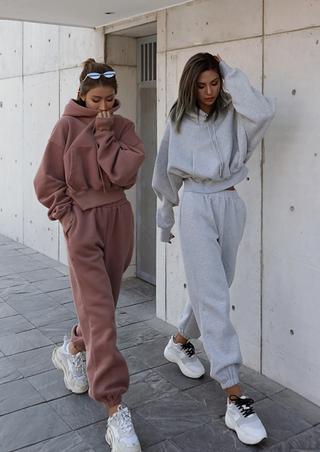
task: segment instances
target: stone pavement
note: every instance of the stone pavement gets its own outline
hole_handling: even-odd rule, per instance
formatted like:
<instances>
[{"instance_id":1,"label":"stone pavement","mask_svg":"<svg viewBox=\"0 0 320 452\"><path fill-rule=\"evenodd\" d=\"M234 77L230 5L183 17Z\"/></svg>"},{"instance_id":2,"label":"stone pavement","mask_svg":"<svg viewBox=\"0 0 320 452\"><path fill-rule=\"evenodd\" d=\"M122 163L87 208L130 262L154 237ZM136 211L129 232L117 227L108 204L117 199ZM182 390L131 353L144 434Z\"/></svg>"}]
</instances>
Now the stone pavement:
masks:
<instances>
[{"instance_id":1,"label":"stone pavement","mask_svg":"<svg viewBox=\"0 0 320 452\"><path fill-rule=\"evenodd\" d=\"M118 327L118 345L127 361L131 376L130 390L123 396L123 404L131 409L134 424L144 452L205 452L258 451L287 452L320 451L320 408L291 391L250 369L243 367L240 374L242 391L256 400L255 407L269 434L268 440L257 446L245 446L237 440L235 434L226 428L224 421L226 399L225 392L209 377L208 364L201 342L194 341L199 356L206 368L206 375L198 380L188 379L181 374L176 365L167 362L163 356L163 350L174 328L155 317L155 287L138 279L131 279L123 283L116 319ZM70 393L64 386L61 372L55 369L51 361L52 351L70 331L76 320L67 267L27 247L0 235L0 452L18 451L29 452L106 452L110 450L104 439L107 411L103 406L91 400L87 394L77 395Z\"/></svg>"}]
</instances>

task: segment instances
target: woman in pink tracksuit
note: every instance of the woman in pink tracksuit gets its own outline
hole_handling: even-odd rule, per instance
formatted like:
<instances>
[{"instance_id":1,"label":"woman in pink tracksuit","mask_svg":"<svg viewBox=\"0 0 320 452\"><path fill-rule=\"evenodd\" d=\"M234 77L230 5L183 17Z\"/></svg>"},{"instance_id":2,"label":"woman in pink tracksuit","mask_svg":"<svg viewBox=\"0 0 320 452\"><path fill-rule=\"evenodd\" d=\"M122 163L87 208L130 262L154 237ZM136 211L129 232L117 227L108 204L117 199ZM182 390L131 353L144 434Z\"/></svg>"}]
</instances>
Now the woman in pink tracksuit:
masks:
<instances>
[{"instance_id":1,"label":"woman in pink tracksuit","mask_svg":"<svg viewBox=\"0 0 320 452\"><path fill-rule=\"evenodd\" d=\"M132 255L134 239L133 235L134 225L131 206L125 195L125 190L133 186L136 181L138 171L145 157L145 151L131 121L115 113L120 107L120 102L116 99L117 87L116 74L110 66L89 59L84 63L77 100L70 100L52 133L34 181L35 191L40 202L49 209L48 214L50 220L59 220L63 228L67 248L70 278L79 323L72 329L71 342L65 338L64 344L54 350L52 358L56 367L63 371L66 387L76 393L85 392L89 388L89 395L110 410L106 438L113 452L133 451L140 452L141 448L133 427L129 410L121 408L121 396L129 387L129 374L125 360L116 346L116 335L115 312L123 273L129 265ZM86 351L86 369L83 363Z\"/></svg>"}]
</instances>

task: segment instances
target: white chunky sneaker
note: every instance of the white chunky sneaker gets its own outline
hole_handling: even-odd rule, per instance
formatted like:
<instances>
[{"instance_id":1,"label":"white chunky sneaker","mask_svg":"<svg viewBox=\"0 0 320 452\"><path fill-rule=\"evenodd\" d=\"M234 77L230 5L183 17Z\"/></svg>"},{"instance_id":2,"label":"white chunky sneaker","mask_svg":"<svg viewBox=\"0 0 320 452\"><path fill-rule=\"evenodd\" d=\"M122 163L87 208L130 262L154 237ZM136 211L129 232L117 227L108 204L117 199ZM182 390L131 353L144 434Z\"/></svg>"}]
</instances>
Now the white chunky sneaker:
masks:
<instances>
[{"instance_id":1,"label":"white chunky sneaker","mask_svg":"<svg viewBox=\"0 0 320 452\"><path fill-rule=\"evenodd\" d=\"M252 445L260 443L263 440L267 438L267 433L261 421L255 412L251 405L255 402L246 396L240 397L233 395L229 398L232 402L227 401L227 408L225 420L227 427L235 431L240 441L245 444Z\"/></svg>"},{"instance_id":2,"label":"white chunky sneaker","mask_svg":"<svg viewBox=\"0 0 320 452\"><path fill-rule=\"evenodd\" d=\"M112 417L109 417L107 427L107 431L105 437L107 442L111 448L111 452L141 452L141 447L133 426L130 412L127 408L123 408L120 404L118 410Z\"/></svg>"},{"instance_id":3,"label":"white chunky sneaker","mask_svg":"<svg viewBox=\"0 0 320 452\"><path fill-rule=\"evenodd\" d=\"M174 336L172 336L169 341L169 342L164 351L164 355L167 360L174 363L178 364L181 371L184 375L190 378L199 378L205 373L205 369L195 354L195 349L192 343L188 341L186 344L176 343L174 340Z\"/></svg>"},{"instance_id":4,"label":"white chunky sneaker","mask_svg":"<svg viewBox=\"0 0 320 452\"><path fill-rule=\"evenodd\" d=\"M72 355L69 351L68 347L70 342L65 335L63 345L54 349L52 356L52 361L56 368L62 371L64 375L64 382L67 388L74 393L79 394L86 392L88 389L88 382L86 374L85 363L85 352L80 352L76 355Z\"/></svg>"}]
</instances>

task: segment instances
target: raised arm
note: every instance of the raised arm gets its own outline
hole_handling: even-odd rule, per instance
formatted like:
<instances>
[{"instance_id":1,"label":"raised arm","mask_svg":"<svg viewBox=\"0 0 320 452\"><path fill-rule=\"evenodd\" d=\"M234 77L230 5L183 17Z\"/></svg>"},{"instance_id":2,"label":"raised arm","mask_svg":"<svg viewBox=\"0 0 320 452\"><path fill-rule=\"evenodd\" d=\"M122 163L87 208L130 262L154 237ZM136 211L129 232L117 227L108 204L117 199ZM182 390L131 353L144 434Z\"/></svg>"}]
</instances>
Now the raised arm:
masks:
<instances>
[{"instance_id":1,"label":"raised arm","mask_svg":"<svg viewBox=\"0 0 320 452\"><path fill-rule=\"evenodd\" d=\"M231 95L234 108L238 114L242 119L247 138L248 151L247 160L265 134L276 112L276 99L271 97L266 97L250 85L249 81L245 74L236 68L232 69L218 55L217 57L221 73L224 79L226 89Z\"/></svg>"},{"instance_id":2,"label":"raised arm","mask_svg":"<svg viewBox=\"0 0 320 452\"><path fill-rule=\"evenodd\" d=\"M135 132L134 124L131 121L127 120L121 132L120 138L117 141L112 127L116 118L112 116L107 118L103 118L97 117L95 121L94 137L98 145L98 151L97 156L99 164L112 183L125 188L130 188L136 181L138 171L146 155L144 147L140 139Z\"/></svg>"}]
</instances>

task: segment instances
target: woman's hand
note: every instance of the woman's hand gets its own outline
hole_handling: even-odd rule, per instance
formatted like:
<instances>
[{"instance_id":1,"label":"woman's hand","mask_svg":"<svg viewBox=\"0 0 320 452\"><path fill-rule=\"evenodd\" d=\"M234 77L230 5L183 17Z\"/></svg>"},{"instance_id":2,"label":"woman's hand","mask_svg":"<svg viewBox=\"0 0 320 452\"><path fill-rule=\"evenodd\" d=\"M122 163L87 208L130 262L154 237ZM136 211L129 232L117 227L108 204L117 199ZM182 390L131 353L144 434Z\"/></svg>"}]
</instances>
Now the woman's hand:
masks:
<instances>
[{"instance_id":1,"label":"woman's hand","mask_svg":"<svg viewBox=\"0 0 320 452\"><path fill-rule=\"evenodd\" d=\"M97 116L98 117L106 118L110 118L112 117L112 113L108 110L99 110L99 112Z\"/></svg>"},{"instance_id":2,"label":"woman's hand","mask_svg":"<svg viewBox=\"0 0 320 452\"><path fill-rule=\"evenodd\" d=\"M172 234L172 236L169 242L167 243L171 244L172 243L171 240L176 237Z\"/></svg>"},{"instance_id":3,"label":"woman's hand","mask_svg":"<svg viewBox=\"0 0 320 452\"><path fill-rule=\"evenodd\" d=\"M222 61L222 57L221 59L220 55L216 54L218 55L215 55L216 60L220 63Z\"/></svg>"}]
</instances>

